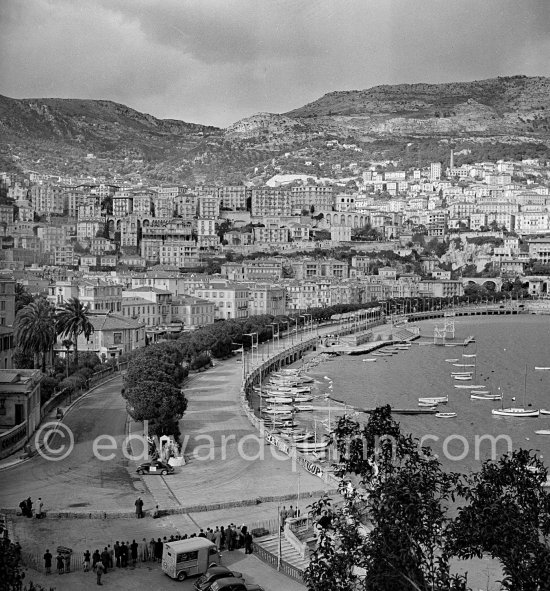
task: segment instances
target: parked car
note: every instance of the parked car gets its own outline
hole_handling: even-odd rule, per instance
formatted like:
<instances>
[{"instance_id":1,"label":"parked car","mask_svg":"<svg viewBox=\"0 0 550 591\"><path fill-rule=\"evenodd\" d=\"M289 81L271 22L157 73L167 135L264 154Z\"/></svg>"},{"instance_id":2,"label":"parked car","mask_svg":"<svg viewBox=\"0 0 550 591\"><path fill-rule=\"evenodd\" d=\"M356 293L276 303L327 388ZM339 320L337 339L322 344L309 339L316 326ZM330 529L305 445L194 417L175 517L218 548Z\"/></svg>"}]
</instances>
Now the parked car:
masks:
<instances>
[{"instance_id":1,"label":"parked car","mask_svg":"<svg viewBox=\"0 0 550 591\"><path fill-rule=\"evenodd\" d=\"M210 585L209 591L265 591L261 586L254 584L246 584L243 579L239 579L232 577L227 578L222 578L215 581Z\"/></svg>"},{"instance_id":2,"label":"parked car","mask_svg":"<svg viewBox=\"0 0 550 591\"><path fill-rule=\"evenodd\" d=\"M234 578L243 579L242 573L233 571L222 565L210 566L207 571L194 583L194 589L198 591L210 591L212 583L222 578Z\"/></svg>"},{"instance_id":3,"label":"parked car","mask_svg":"<svg viewBox=\"0 0 550 591\"><path fill-rule=\"evenodd\" d=\"M170 465L164 462L157 460L150 462L146 462L139 465L137 469L137 473L141 475L146 474L158 474L163 476L174 473L174 468Z\"/></svg>"}]
</instances>

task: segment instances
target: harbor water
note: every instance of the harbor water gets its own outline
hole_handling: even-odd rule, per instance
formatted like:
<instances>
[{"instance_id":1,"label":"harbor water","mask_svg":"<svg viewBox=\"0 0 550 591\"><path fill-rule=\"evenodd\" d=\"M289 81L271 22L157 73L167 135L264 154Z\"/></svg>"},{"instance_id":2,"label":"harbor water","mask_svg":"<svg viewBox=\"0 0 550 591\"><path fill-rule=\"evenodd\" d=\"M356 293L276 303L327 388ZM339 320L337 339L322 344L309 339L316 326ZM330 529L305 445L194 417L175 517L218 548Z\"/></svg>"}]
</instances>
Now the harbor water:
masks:
<instances>
[{"instance_id":1,"label":"harbor water","mask_svg":"<svg viewBox=\"0 0 550 591\"><path fill-rule=\"evenodd\" d=\"M422 335L410 348L388 357L377 357L375 362L364 362L364 358L373 358L370 354L334 357L308 368L307 373L316 379L314 388L316 412L297 414L297 421L316 428L320 437L329 416L326 395L356 408L373 408L387 403L396 408L417 409L419 397L449 396L448 404L440 405L438 411L458 413L455 418L438 418L433 415L395 415L403 430L421 439L437 453L445 469L462 472L478 469L484 459L499 456L511 447L533 449L550 467L550 436L534 434L536 430L550 429L550 415L542 415L538 418L499 417L492 415L491 408L524 406L531 409L550 408L550 370L535 370L535 366L550 367L550 317L521 315L512 317L463 317L455 319L455 337L447 343L461 343L472 334L476 341L466 346L445 346L419 343L433 342L434 327L442 324L442 319L418 323ZM470 390L455 388L455 384L476 384L494 394L503 393L503 401L470 400ZM476 371L471 383L453 380L451 371ZM332 420L343 412L342 405L332 402ZM457 359L456 364L476 364L470 368L458 367L445 359ZM357 413L356 420L367 421L368 414Z\"/></svg>"}]
</instances>

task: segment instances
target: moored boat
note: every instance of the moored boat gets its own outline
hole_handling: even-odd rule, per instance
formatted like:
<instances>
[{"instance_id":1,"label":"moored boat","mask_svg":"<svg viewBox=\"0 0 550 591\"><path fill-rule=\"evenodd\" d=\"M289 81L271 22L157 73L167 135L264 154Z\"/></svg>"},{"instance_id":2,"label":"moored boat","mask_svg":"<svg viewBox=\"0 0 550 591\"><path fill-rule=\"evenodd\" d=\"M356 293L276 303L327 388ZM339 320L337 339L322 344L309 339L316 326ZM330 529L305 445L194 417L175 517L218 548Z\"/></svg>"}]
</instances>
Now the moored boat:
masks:
<instances>
[{"instance_id":1,"label":"moored boat","mask_svg":"<svg viewBox=\"0 0 550 591\"><path fill-rule=\"evenodd\" d=\"M472 379L472 375L470 374L466 374L468 375L455 375L452 377L456 380L461 381L467 381Z\"/></svg>"},{"instance_id":2,"label":"moored boat","mask_svg":"<svg viewBox=\"0 0 550 591\"><path fill-rule=\"evenodd\" d=\"M550 435L550 430L546 429L547 430L537 430L536 429L535 434L542 435Z\"/></svg>"},{"instance_id":3,"label":"moored boat","mask_svg":"<svg viewBox=\"0 0 550 591\"><path fill-rule=\"evenodd\" d=\"M330 441L322 441L318 442L312 441L301 441L295 443L296 450L305 453L310 453L322 451L326 449L330 445Z\"/></svg>"},{"instance_id":4,"label":"moored boat","mask_svg":"<svg viewBox=\"0 0 550 591\"><path fill-rule=\"evenodd\" d=\"M520 417L539 417L539 410L531 410L520 407L517 408L510 408L492 409L492 414L497 416Z\"/></svg>"},{"instance_id":5,"label":"moored boat","mask_svg":"<svg viewBox=\"0 0 550 591\"><path fill-rule=\"evenodd\" d=\"M430 397L420 398L418 399L419 403L431 403L432 405L437 404L446 404L448 401L448 396L441 396L439 397Z\"/></svg>"},{"instance_id":6,"label":"moored boat","mask_svg":"<svg viewBox=\"0 0 550 591\"><path fill-rule=\"evenodd\" d=\"M540 409L540 414L546 415L550 415L550 410L546 409Z\"/></svg>"},{"instance_id":7,"label":"moored boat","mask_svg":"<svg viewBox=\"0 0 550 591\"><path fill-rule=\"evenodd\" d=\"M453 418L457 416L457 413L455 412L437 412L436 414L435 412L435 417L440 418Z\"/></svg>"},{"instance_id":8,"label":"moored boat","mask_svg":"<svg viewBox=\"0 0 550 591\"><path fill-rule=\"evenodd\" d=\"M493 395L489 394L488 395L476 394L472 393L470 396L471 399L478 400L482 400L495 401L502 400L502 395L496 394Z\"/></svg>"}]
</instances>

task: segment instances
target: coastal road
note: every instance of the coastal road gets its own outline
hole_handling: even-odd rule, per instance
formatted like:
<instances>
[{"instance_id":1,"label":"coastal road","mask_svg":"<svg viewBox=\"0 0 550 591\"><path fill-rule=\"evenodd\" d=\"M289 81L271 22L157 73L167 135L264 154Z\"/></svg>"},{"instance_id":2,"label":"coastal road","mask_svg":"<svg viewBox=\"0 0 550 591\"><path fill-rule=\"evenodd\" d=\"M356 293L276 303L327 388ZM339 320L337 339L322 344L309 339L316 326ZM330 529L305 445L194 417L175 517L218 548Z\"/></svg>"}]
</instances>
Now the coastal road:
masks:
<instances>
[{"instance_id":1,"label":"coastal road","mask_svg":"<svg viewBox=\"0 0 550 591\"><path fill-rule=\"evenodd\" d=\"M148 509L153 503L140 478L129 471L128 461L122 453L122 446L125 436L127 414L124 401L121 396L122 380L120 376L98 387L76 403L65 416L61 425L70 429L74 437L74 447L67 457L59 461L51 461L37 454L29 460L3 471L0 476L2 483L0 490L0 508L15 508L23 498L31 496L34 503L39 496L43 499L45 510L60 510L81 512L102 510L114 512L134 510L134 499L141 495ZM103 451L103 455L114 454L114 459L103 462L94 455L93 443L96 438L104 435L115 437L116 449ZM62 430L63 435L54 435L49 440L51 449L55 450L69 444L69 436Z\"/></svg>"}]
</instances>

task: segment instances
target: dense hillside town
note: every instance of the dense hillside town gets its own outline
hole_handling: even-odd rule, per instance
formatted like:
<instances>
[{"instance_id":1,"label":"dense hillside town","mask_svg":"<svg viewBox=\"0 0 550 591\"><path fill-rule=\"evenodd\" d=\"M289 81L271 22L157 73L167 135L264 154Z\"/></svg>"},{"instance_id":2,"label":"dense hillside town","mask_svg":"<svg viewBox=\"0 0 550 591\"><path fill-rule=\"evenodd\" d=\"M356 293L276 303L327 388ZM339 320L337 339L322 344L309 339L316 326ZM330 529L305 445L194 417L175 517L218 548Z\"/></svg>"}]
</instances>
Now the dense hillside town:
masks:
<instances>
[{"instance_id":1,"label":"dense hillside town","mask_svg":"<svg viewBox=\"0 0 550 591\"><path fill-rule=\"evenodd\" d=\"M519 279L529 294L547 293L550 257L549 167L540 160L483 162L455 167L452 149L448 161L417 169L397 170L394 162L384 161L363 168L351 167L348 178L317 179L300 174L272 176L264 185L152 186L145 183L107 182L102 178L76 178L27 172L1 174L2 202L0 206L3 279L18 281L32 294L45 296L55 307L75 297L86 304L99 325L107 320L121 332L137 330L132 348L170 332L189 331L221 319L240 319L263 314L278 315L340 304L355 304L399 298L454 298L473 292L488 295ZM127 352L130 341L121 337L121 342L108 348L93 346L96 353L113 357ZM3 325L14 324L4 311ZM343 144L342 150L357 149Z\"/></svg>"}]
</instances>

